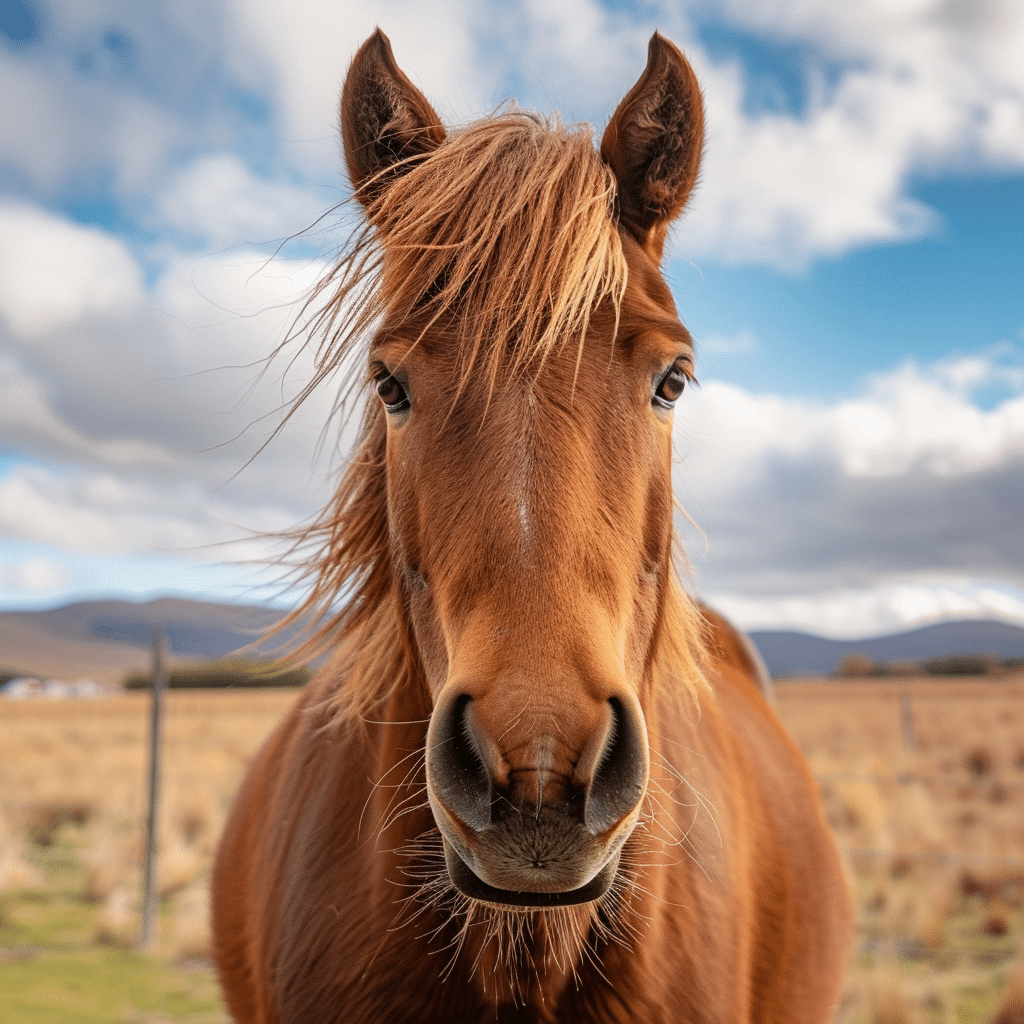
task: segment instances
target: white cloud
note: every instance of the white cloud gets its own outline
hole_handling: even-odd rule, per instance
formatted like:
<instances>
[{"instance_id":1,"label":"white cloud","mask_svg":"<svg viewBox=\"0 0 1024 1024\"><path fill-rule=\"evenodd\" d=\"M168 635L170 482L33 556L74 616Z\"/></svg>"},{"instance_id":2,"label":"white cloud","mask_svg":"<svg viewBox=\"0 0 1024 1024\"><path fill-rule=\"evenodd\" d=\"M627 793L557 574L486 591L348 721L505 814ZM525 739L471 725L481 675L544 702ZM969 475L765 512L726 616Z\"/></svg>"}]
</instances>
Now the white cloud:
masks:
<instances>
[{"instance_id":1,"label":"white cloud","mask_svg":"<svg viewBox=\"0 0 1024 1024\"><path fill-rule=\"evenodd\" d=\"M284 9L272 0L227 0L225 7L231 16L237 57L246 51L262 54L273 67L278 88L276 96L284 118L288 148L304 166L340 168L337 139L338 100L344 75L355 51L379 25L390 38L402 67L436 104L440 112L451 116L452 106L465 117L467 110L477 114L487 111L490 76L477 50L477 26L488 19L493 9L467 0L447 0L442 4L425 4L412 0L316 0Z\"/></svg>"},{"instance_id":2,"label":"white cloud","mask_svg":"<svg viewBox=\"0 0 1024 1024\"><path fill-rule=\"evenodd\" d=\"M831 405L775 396L756 396L713 382L687 395L677 411L677 492L703 534L683 526L700 588L710 594L737 595L795 614L790 606L772 604L780 594L802 595L872 590L886 585L945 586L952 581L1001 580L1010 587L1024 588L1024 538L1020 497L1024 492L1024 389L1020 385L989 405L979 404L974 391L997 381L1005 389L1017 381L1020 357L1004 346L922 367L911 362L868 381L860 395ZM809 610L818 598L799 597Z\"/></svg>"},{"instance_id":3,"label":"white cloud","mask_svg":"<svg viewBox=\"0 0 1024 1024\"><path fill-rule=\"evenodd\" d=\"M278 509L252 504L241 507L206 493L199 484L186 482L174 486L100 472L59 473L43 467L20 464L0 479L0 535L23 542L58 546L69 551L96 553L158 553L196 560L254 556L269 551L269 546L258 541L244 541L246 530L276 531L294 524L291 516ZM220 545L233 541L230 551Z\"/></svg>"},{"instance_id":4,"label":"white cloud","mask_svg":"<svg viewBox=\"0 0 1024 1024\"><path fill-rule=\"evenodd\" d=\"M59 454L66 459L101 462L111 466L154 465L166 462L162 449L154 444L147 444L137 438L102 438L90 437L55 409L43 381L26 373L12 358L0 356L0 423L6 443L23 453L44 454Z\"/></svg>"},{"instance_id":5,"label":"white cloud","mask_svg":"<svg viewBox=\"0 0 1024 1024\"><path fill-rule=\"evenodd\" d=\"M887 120L890 112L914 103L906 91L867 75L857 82L853 71L838 96L803 116L770 113L744 114L741 76L708 66L702 76L708 107L708 139L700 184L678 234L679 248L737 263L752 263L799 270L813 258L837 255L864 244L914 238L932 229L936 215L904 193L906 179L915 165L913 134L900 135Z\"/></svg>"},{"instance_id":6,"label":"white cloud","mask_svg":"<svg viewBox=\"0 0 1024 1024\"><path fill-rule=\"evenodd\" d=\"M160 493L106 474L77 474L67 477L39 467L19 466L0 480L0 534L25 541L57 544L74 551L98 551L183 550L223 538L212 531L207 512L195 492L183 493L181 488L165 489ZM168 514L168 506L176 507L177 515Z\"/></svg>"},{"instance_id":7,"label":"white cloud","mask_svg":"<svg viewBox=\"0 0 1024 1024\"><path fill-rule=\"evenodd\" d=\"M154 173L167 161L217 138L241 142L246 133L244 119L230 104L231 93L240 86L225 79L222 53L227 44L223 29L218 27L217 6L194 3L123 5L115 12L106 3L59 3L43 0L40 6L41 39L16 51L0 39L0 94L6 98L0 110L0 162L25 182L28 195L61 195L70 184L90 192L110 177L121 199L143 195Z\"/></svg>"},{"instance_id":8,"label":"white cloud","mask_svg":"<svg viewBox=\"0 0 1024 1024\"><path fill-rule=\"evenodd\" d=\"M258 250L240 247L228 253L204 257L176 256L169 261L153 287L152 302L164 314L181 319L186 330L202 329L216 325L220 329L214 344L221 346L220 356L231 356L237 342L248 337L266 337L288 325L296 312L295 306L324 272L327 265L321 258L291 259L269 256ZM208 349L209 340L196 340L197 353Z\"/></svg>"},{"instance_id":9,"label":"white cloud","mask_svg":"<svg viewBox=\"0 0 1024 1024\"><path fill-rule=\"evenodd\" d=\"M297 19L284 19L264 0L235 0L260 48L280 70L285 106L296 136L304 140L333 136L337 94L348 57L377 23L391 35L399 61L443 112L454 109L457 118L486 111L511 87L520 101L544 109L560 107L569 119L588 118L601 128L617 102L642 71L647 38L656 27L683 46L698 69L708 106L708 142L702 180L679 234L679 249L707 256L798 269L814 258L837 255L864 244L913 238L935 229L936 215L907 193L907 181L916 170L961 166L1024 167L1024 89L1017 52L1024 43L1024 22L1015 7L990 5L991 17L956 18L952 4L858 5L856 14L821 0L795 5L705 4L686 14L673 3L614 9L593 0L554 5L525 0L512 4L478 6L474 14L453 3L446 19L431 8L430 25L406 3L377 3L356 12L309 3ZM703 13L722 17L771 43L800 44L806 51L806 108L798 111L748 110L749 75L738 62L714 63L700 41L698 20ZM337 48L324 49L311 26L332 28ZM335 158L320 148L319 160Z\"/></svg>"},{"instance_id":10,"label":"white cloud","mask_svg":"<svg viewBox=\"0 0 1024 1024\"><path fill-rule=\"evenodd\" d=\"M309 226L323 213L324 199L321 191L259 178L233 153L218 153L202 157L179 170L159 193L148 218L151 225L180 237L194 247L209 249L240 243L251 245L284 239Z\"/></svg>"},{"instance_id":11,"label":"white cloud","mask_svg":"<svg viewBox=\"0 0 1024 1024\"><path fill-rule=\"evenodd\" d=\"M67 587L71 581L71 577L64 567L55 561L40 557L30 557L10 562L0 561L0 591L11 591L28 596L51 593Z\"/></svg>"},{"instance_id":12,"label":"white cloud","mask_svg":"<svg viewBox=\"0 0 1024 1024\"><path fill-rule=\"evenodd\" d=\"M715 380L690 393L677 414L678 446L686 464L686 474L699 481L706 473L716 490L732 488L772 458L807 459L820 456L833 459L843 474L850 477L895 477L916 469L941 477L973 473L1024 453L1024 375L1013 350L1002 346L967 355L951 357L923 367L911 359L892 371L869 378L861 395L830 405L769 395L754 395ZM974 402L974 391L993 383L1017 390L987 409Z\"/></svg>"},{"instance_id":13,"label":"white cloud","mask_svg":"<svg viewBox=\"0 0 1024 1024\"><path fill-rule=\"evenodd\" d=\"M656 27L684 48L699 73L707 106L707 144L701 181L678 233L678 250L744 264L761 264L798 270L815 258L834 256L867 244L913 238L936 229L937 216L907 192L913 173L951 167L1019 169L1024 165L1024 76L1017 56L1024 45L1024 18L1018 6L1007 3L983 5L981 17L955 17L957 5L946 3L837 5L818 0L795 4L703 3L684 11L667 1L639 8L611 8L592 0L555 5L526 0L493 14L505 46L495 48L483 15L476 23L475 55L486 51L495 84L518 80L517 97L528 105L562 108L572 120L582 116L601 126L643 68L647 38ZM801 46L806 102L797 110L750 109L751 74L738 60L712 59L700 39L700 25L718 17L772 46ZM423 53L398 52L402 66L415 68Z\"/></svg>"},{"instance_id":14,"label":"white cloud","mask_svg":"<svg viewBox=\"0 0 1024 1024\"><path fill-rule=\"evenodd\" d=\"M730 336L714 335L701 337L695 341L696 349L701 356L708 355L714 356L748 354L757 350L757 342L752 332L748 329L743 329Z\"/></svg>"},{"instance_id":15,"label":"white cloud","mask_svg":"<svg viewBox=\"0 0 1024 1024\"><path fill-rule=\"evenodd\" d=\"M837 409L834 418L835 442L845 472L851 476L893 476L905 473L916 466L943 478L973 473L1024 452L1024 394L1004 400L992 409L981 409L970 400L971 390L1001 374L980 355L940 364L928 373L910 361L895 372L874 379L864 400L845 403Z\"/></svg>"},{"instance_id":16,"label":"white cloud","mask_svg":"<svg viewBox=\"0 0 1024 1024\"><path fill-rule=\"evenodd\" d=\"M312 373L313 354L296 343L276 362L266 362L296 315L295 303L325 269L321 259L288 260L238 248L226 256L196 259L170 255L149 290L142 288L140 269L118 240L96 229L86 229L39 211L19 207L3 236L11 261L25 238L40 291L19 287L3 293L8 332L0 321L0 432L6 449L19 458L0 480L0 537L82 553L142 556L155 552L184 561L265 558L270 548L251 533L288 528L327 502L334 446L319 451L321 436L332 417L336 396L329 385L319 390L262 453L259 449L279 425L289 402ZM58 267L66 291L53 309L46 310L45 267ZM8 575L0 590L21 592L23 576ZM354 424L337 441L348 444Z\"/></svg>"},{"instance_id":17,"label":"white cloud","mask_svg":"<svg viewBox=\"0 0 1024 1024\"><path fill-rule=\"evenodd\" d=\"M698 57L709 107L709 141L702 186L684 232L688 243L739 262L765 262L798 267L817 256L837 254L867 242L911 237L931 228L931 215L906 194L908 178L917 170L985 166L1019 170L1024 164L1024 66L1018 57L1024 44L1024 11L1010 0L973 4L928 0L906 5L877 0L845 5L812 0L751 4L735 0L708 3L705 9L772 43L805 45L811 74L808 107L802 113L743 113L745 82L738 67L712 67ZM831 64L838 78L831 85L814 87L814 77Z\"/></svg>"},{"instance_id":18,"label":"white cloud","mask_svg":"<svg viewBox=\"0 0 1024 1024\"><path fill-rule=\"evenodd\" d=\"M983 582L949 580L937 583L919 582L894 584L862 590L841 590L804 594L755 597L725 593L705 595L711 603L745 629L791 629L842 639L850 639L899 632L934 621L953 618L992 618L1024 622L1024 589Z\"/></svg>"},{"instance_id":19,"label":"white cloud","mask_svg":"<svg viewBox=\"0 0 1024 1024\"><path fill-rule=\"evenodd\" d=\"M312 355L293 345L287 357L269 365L266 361L296 315L295 303L324 270L321 259L287 260L240 248L217 258L191 259L171 255L150 290L143 290L141 270L119 241L98 229L82 227L35 209L0 210L0 425L6 445L20 456L160 477L170 482L200 478L210 490L226 484L280 423L285 407L311 373ZM236 490L276 484L282 497L309 495L318 433L330 417L333 399L324 388L251 471L240 478Z\"/></svg>"},{"instance_id":20,"label":"white cloud","mask_svg":"<svg viewBox=\"0 0 1024 1024\"><path fill-rule=\"evenodd\" d=\"M60 195L73 186L93 193L109 178L121 203L142 220L178 230L204 224L214 243L305 227L312 206L282 162L317 180L310 197L341 186L336 102L349 59L377 24L391 36L399 62L444 115L457 121L487 112L511 90L528 106L563 109L568 119L590 119L600 127L643 68L647 38L656 27L685 47L700 74L708 106L708 141L703 178L679 235L679 247L690 254L794 269L865 244L910 238L935 228L935 216L907 192L912 174L952 167L1020 170L1024 165L1024 11L1012 0L972 4L925 0L911 5L872 0L848 6L814 0L796 3L711 0L683 9L665 0L640 7L608 7L598 1L418 4L408 0L312 0L284 11L269 0L224 0L219 4L151 4L112 12L105 4L45 5L43 41L0 60L0 158L30 195ZM770 45L801 47L806 103L798 110L750 109L750 73L736 60L712 59L699 38L702 21L721 19ZM169 174L177 178L161 197L157 192ZM255 179L250 164L271 168Z\"/></svg>"},{"instance_id":21,"label":"white cloud","mask_svg":"<svg viewBox=\"0 0 1024 1024\"><path fill-rule=\"evenodd\" d=\"M136 263L122 242L95 228L82 226L35 208L22 205L0 204L0 313L18 334L35 335L71 324L90 315L112 313L137 303L142 297L142 276Z\"/></svg>"},{"instance_id":22,"label":"white cloud","mask_svg":"<svg viewBox=\"0 0 1024 1024\"><path fill-rule=\"evenodd\" d=\"M280 601L282 594L278 571L265 569L258 564L231 562L232 552L229 548L220 553L225 560L192 560L180 554L135 554L70 551L63 546L0 540L0 607L24 609L53 607L76 600L94 600L105 597L123 599L130 595L140 599L188 595L200 600L222 600L249 603Z\"/></svg>"}]
</instances>

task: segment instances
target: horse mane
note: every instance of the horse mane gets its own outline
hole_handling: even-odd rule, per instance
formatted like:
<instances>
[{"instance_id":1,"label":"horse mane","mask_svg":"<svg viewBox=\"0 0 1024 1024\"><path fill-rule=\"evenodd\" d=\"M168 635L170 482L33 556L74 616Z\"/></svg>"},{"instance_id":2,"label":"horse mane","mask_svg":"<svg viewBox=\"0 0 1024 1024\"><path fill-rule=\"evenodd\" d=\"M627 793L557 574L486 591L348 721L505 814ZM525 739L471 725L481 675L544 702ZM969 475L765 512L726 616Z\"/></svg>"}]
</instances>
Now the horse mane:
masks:
<instances>
[{"instance_id":1,"label":"horse mane","mask_svg":"<svg viewBox=\"0 0 1024 1024\"><path fill-rule=\"evenodd\" d=\"M366 216L331 269L312 290L288 338L300 333L316 346L316 370L287 415L339 368L365 363L371 337L399 333L413 344L425 343L433 327L443 328L445 343L457 346L459 372L452 403L472 376L482 375L491 390L500 377L538 372L556 348L576 341L579 361L592 314L603 304L613 318L616 336L628 273L616 220L616 178L595 149L590 125L563 126L559 120L511 107L453 132L429 155L409 158L384 182L368 181L354 197L363 202ZM276 628L299 622L313 625L310 637L294 654L302 660L333 652L339 688L329 698L345 717L364 718L397 688L422 679L401 587L392 568L387 514L386 415L378 401L366 403L359 440L342 473L336 494L321 513L283 536L292 544L285 560L294 567L293 582L309 585L305 598ZM703 680L702 619L673 573L668 574L660 646L686 684ZM352 388L366 387L366 375L350 379Z\"/></svg>"}]
</instances>

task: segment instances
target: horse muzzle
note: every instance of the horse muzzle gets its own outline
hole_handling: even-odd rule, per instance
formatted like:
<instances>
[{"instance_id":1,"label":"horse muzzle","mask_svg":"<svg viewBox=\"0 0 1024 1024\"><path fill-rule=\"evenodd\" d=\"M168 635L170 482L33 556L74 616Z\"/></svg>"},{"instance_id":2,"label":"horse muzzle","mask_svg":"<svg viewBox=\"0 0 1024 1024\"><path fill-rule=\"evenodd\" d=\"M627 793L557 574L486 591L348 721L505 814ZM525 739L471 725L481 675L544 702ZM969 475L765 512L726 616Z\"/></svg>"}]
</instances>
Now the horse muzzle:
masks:
<instances>
[{"instance_id":1,"label":"horse muzzle","mask_svg":"<svg viewBox=\"0 0 1024 1024\"><path fill-rule=\"evenodd\" d=\"M504 754L476 708L474 698L446 687L435 706L427 738L427 790L435 821L441 833L449 878L456 889L471 899L507 909L539 909L580 904L600 899L615 881L622 848L634 828L646 790L649 767L646 730L638 704L629 698L609 698L595 716L597 727L574 748L557 744L543 731L525 737L507 729L498 736L509 743ZM566 749L578 749L578 756L567 755Z\"/></svg>"}]
</instances>

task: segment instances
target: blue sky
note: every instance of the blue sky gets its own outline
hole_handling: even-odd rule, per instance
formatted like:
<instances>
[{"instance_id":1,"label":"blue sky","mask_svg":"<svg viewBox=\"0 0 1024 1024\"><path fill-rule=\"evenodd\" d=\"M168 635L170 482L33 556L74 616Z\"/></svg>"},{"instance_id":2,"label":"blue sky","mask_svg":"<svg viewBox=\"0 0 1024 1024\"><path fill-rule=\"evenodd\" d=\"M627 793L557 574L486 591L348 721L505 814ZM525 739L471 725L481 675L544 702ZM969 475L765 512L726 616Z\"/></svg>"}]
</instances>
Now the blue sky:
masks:
<instances>
[{"instance_id":1,"label":"blue sky","mask_svg":"<svg viewBox=\"0 0 1024 1024\"><path fill-rule=\"evenodd\" d=\"M647 39L655 27L684 48L703 82L709 127L701 184L673 235L664 270L698 346L699 389L688 393L677 415L677 490L696 526L682 523L698 590L748 627L791 626L846 636L885 631L943 615L1024 616L1024 70L1024 13L1013 0L832 3L822 0L655 2L437 0L308 0L285 15L271 0L155 0L145 5L0 0L0 374L0 607L40 607L87 596L181 594L225 600L273 595L272 577L253 564L271 551L259 532L289 527L324 503L348 430L330 417L332 397L322 393L259 455L309 362L258 370L345 232L337 213L275 255L278 242L304 229L345 196L334 117L347 60L377 23L390 35L399 62L451 123L484 114L506 98L602 126L643 68Z\"/></svg>"},{"instance_id":2,"label":"blue sky","mask_svg":"<svg viewBox=\"0 0 1024 1024\"><path fill-rule=\"evenodd\" d=\"M867 375L888 370L899 357L929 362L956 352L971 352L1005 341L1021 347L1024 310L1020 240L1024 238L1024 176L986 176L979 178L911 183L911 194L928 205L936 217L935 229L922 238L897 244L865 246L836 259L818 261L799 273L781 274L759 268L718 267L702 277L685 265L673 267L677 294L686 296L686 320L696 334L736 337L744 331L757 331L758 349L720 366L720 372L744 387L826 398L853 393Z\"/></svg>"}]
</instances>

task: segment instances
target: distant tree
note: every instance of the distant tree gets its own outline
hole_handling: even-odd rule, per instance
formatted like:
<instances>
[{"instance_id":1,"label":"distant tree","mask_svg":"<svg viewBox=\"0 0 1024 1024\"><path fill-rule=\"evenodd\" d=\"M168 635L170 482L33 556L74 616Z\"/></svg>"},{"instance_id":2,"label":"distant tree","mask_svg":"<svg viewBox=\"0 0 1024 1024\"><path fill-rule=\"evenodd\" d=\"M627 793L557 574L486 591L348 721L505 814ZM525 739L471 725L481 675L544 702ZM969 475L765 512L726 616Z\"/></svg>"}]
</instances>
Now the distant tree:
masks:
<instances>
[{"instance_id":1,"label":"distant tree","mask_svg":"<svg viewBox=\"0 0 1024 1024\"><path fill-rule=\"evenodd\" d=\"M964 676L985 675L997 672L1002 667L1000 660L994 653L979 653L971 655L953 655L930 659L923 662L922 666L929 675L938 676Z\"/></svg>"},{"instance_id":2,"label":"distant tree","mask_svg":"<svg viewBox=\"0 0 1024 1024\"><path fill-rule=\"evenodd\" d=\"M172 668L168 677L168 687L172 689L210 689L233 688L300 687L308 681L311 675L310 670L304 666L280 665L274 662L262 662L237 659L228 659ZM125 680L125 689L149 689L152 685L151 673L134 673Z\"/></svg>"},{"instance_id":3,"label":"distant tree","mask_svg":"<svg viewBox=\"0 0 1024 1024\"><path fill-rule=\"evenodd\" d=\"M833 675L844 678L850 678L870 676L877 674L877 663L870 657L860 652L853 651L844 656L834 671Z\"/></svg>"}]
</instances>

